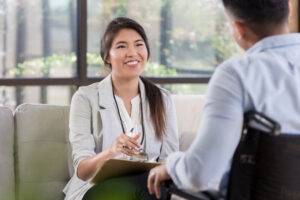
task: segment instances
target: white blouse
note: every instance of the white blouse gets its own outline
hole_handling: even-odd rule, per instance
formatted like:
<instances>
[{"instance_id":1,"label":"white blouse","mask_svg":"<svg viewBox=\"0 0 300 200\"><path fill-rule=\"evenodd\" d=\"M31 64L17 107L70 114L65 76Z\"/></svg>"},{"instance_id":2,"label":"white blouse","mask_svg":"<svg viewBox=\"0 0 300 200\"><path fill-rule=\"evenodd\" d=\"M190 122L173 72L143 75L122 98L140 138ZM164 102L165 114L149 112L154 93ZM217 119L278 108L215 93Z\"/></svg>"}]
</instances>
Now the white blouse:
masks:
<instances>
[{"instance_id":1,"label":"white blouse","mask_svg":"<svg viewBox=\"0 0 300 200\"><path fill-rule=\"evenodd\" d=\"M138 138L138 142L141 143L142 137L142 129L140 101L140 96L138 95L134 97L131 101L131 116L127 111L124 102L120 96L115 95L116 99L119 109L123 126L124 126L125 132L127 135L131 137L132 136L136 133L140 133L140 137Z\"/></svg>"}]
</instances>

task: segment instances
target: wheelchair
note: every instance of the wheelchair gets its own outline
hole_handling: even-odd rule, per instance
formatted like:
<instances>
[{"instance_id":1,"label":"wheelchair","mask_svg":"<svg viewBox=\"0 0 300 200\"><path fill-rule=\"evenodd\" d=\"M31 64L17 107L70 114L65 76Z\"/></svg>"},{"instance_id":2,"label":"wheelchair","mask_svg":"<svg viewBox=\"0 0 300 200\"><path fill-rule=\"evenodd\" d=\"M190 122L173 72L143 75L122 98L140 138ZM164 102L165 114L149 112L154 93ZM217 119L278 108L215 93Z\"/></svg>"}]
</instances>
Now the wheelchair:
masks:
<instances>
[{"instance_id":1,"label":"wheelchair","mask_svg":"<svg viewBox=\"0 0 300 200\"><path fill-rule=\"evenodd\" d=\"M280 124L263 114L255 111L251 111L244 114L244 122L240 141L234 154L232 161L231 169L229 173L229 180L226 194L222 194L218 192L207 191L195 193L177 188L175 184L171 181L164 182L161 187L162 195L162 199L167 200L171 199L172 194L186 199L195 200L285 200L293 200L300 199L300 135L288 134L281 133L281 128Z\"/></svg>"}]
</instances>

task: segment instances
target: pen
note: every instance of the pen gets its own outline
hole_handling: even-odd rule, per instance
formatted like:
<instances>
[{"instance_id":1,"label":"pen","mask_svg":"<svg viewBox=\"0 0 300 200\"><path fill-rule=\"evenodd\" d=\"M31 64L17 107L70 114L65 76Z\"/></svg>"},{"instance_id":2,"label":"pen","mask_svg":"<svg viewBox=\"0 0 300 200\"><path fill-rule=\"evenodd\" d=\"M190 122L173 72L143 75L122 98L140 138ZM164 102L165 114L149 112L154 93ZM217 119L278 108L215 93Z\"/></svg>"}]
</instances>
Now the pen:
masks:
<instances>
[{"instance_id":1,"label":"pen","mask_svg":"<svg viewBox=\"0 0 300 200\"><path fill-rule=\"evenodd\" d=\"M125 134L129 136L129 137L133 137L133 136L134 126L130 131Z\"/></svg>"}]
</instances>

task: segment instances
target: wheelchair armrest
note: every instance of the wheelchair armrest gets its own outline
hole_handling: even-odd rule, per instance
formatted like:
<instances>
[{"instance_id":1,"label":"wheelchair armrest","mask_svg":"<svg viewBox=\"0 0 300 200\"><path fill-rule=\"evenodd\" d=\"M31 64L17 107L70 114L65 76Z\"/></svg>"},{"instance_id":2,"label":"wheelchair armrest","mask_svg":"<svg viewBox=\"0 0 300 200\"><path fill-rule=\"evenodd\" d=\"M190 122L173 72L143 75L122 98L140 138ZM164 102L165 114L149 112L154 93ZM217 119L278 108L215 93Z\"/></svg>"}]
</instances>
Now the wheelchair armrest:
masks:
<instances>
[{"instance_id":1,"label":"wheelchair armrest","mask_svg":"<svg viewBox=\"0 0 300 200\"><path fill-rule=\"evenodd\" d=\"M244 128L248 128L259 129L257 130L263 131L271 135L277 136L281 134L281 125L277 122L264 114L256 111L249 111L244 114Z\"/></svg>"},{"instance_id":2,"label":"wheelchair armrest","mask_svg":"<svg viewBox=\"0 0 300 200\"><path fill-rule=\"evenodd\" d=\"M162 195L162 199L165 200L169 200L171 199L171 195L173 194L177 196L182 197L186 199L193 200L222 200L222 199L218 193L204 192L193 192L177 188L173 181L169 180L164 182L161 187Z\"/></svg>"}]
</instances>

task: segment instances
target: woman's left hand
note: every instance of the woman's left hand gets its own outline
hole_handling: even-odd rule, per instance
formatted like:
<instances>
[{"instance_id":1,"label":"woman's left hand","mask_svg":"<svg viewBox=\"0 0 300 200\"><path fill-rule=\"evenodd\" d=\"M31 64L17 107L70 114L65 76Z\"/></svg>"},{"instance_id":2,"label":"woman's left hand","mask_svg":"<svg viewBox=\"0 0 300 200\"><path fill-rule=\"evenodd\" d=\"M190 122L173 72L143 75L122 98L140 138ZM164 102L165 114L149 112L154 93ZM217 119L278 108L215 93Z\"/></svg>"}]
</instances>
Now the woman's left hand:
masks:
<instances>
[{"instance_id":1,"label":"woman's left hand","mask_svg":"<svg viewBox=\"0 0 300 200\"><path fill-rule=\"evenodd\" d=\"M156 167L150 170L148 177L147 184L148 190L150 194L151 194L155 193L156 197L156 198L160 199L161 194L160 193L160 186L161 182L165 181L166 180L170 179L170 175L168 173L165 165L163 164L161 165Z\"/></svg>"}]
</instances>

